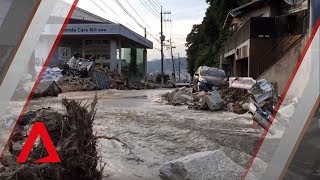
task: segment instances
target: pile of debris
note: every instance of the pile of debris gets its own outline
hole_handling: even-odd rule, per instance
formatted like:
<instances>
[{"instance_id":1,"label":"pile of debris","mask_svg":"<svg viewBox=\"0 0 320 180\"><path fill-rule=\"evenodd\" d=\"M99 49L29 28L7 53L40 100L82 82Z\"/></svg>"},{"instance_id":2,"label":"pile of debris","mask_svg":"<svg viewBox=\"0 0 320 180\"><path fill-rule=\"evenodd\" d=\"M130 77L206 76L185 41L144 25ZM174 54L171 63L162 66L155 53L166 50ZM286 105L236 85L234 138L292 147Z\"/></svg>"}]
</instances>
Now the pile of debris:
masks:
<instances>
[{"instance_id":1,"label":"pile of debris","mask_svg":"<svg viewBox=\"0 0 320 180\"><path fill-rule=\"evenodd\" d=\"M184 87L176 90L172 92L167 93L162 96L168 103L168 104L176 106L183 105L188 105L189 107L190 108L200 110L208 110L215 111L223 109L224 106L225 108L225 102L221 97L218 91L208 92L191 93L191 89L189 89Z\"/></svg>"},{"instance_id":2,"label":"pile of debris","mask_svg":"<svg viewBox=\"0 0 320 180\"><path fill-rule=\"evenodd\" d=\"M227 110L231 112L233 112L237 114L244 114L249 110L245 109L246 102L247 104L250 100L251 94L246 91L247 90L231 88L226 88L220 92L222 98L226 103L227 101Z\"/></svg>"},{"instance_id":3,"label":"pile of debris","mask_svg":"<svg viewBox=\"0 0 320 180\"><path fill-rule=\"evenodd\" d=\"M121 75L116 71L112 71L108 69L102 68L94 68L91 74L91 80L96 84L98 89L113 89L122 90L126 88L126 83L127 85L126 78ZM99 85L99 83L103 83L100 81L104 81L106 83L103 85ZM95 76L98 74L99 74L99 76Z\"/></svg>"},{"instance_id":4,"label":"pile of debris","mask_svg":"<svg viewBox=\"0 0 320 180\"><path fill-rule=\"evenodd\" d=\"M183 105L188 105L189 109L218 111L219 110L227 110L239 114L244 114L249 110L245 110L244 105L249 102L250 94L245 94L245 90L228 88L220 91L204 92L205 91L192 93L190 89L186 88L181 88L171 92L167 93L162 96L168 103L168 104L176 106Z\"/></svg>"},{"instance_id":5,"label":"pile of debris","mask_svg":"<svg viewBox=\"0 0 320 180\"><path fill-rule=\"evenodd\" d=\"M128 88L127 85L128 84L124 77L123 77L115 71L109 71L108 69L100 68L94 68L88 75L88 77L82 77L78 76L66 75L61 79L58 82L58 84L61 88L64 93L66 92L85 91L101 90L108 89L112 89L123 90Z\"/></svg>"},{"instance_id":6,"label":"pile of debris","mask_svg":"<svg viewBox=\"0 0 320 180\"><path fill-rule=\"evenodd\" d=\"M88 105L81 106L77 101L64 99L61 101L66 110L66 114L62 114L54 111L49 108L28 113L28 118L24 118L20 121L18 129L9 143L9 150L2 158L0 162L0 179L70 179L101 179L101 175L104 165L99 172L97 168L99 161L98 153L96 148L97 138L94 136L92 128L94 119L96 113L95 108L97 102L97 98L95 98L91 105L90 109L88 110ZM31 152L27 161L29 163L19 164L16 162L18 157L27 138L28 133L35 122L43 122L46 126L54 145L58 152L60 158L62 162L58 164L34 164L33 162L48 155L45 148L40 140L35 144Z\"/></svg>"},{"instance_id":7,"label":"pile of debris","mask_svg":"<svg viewBox=\"0 0 320 180\"><path fill-rule=\"evenodd\" d=\"M244 114L248 112L253 114L253 120L266 130L272 124L272 115L276 112L274 106L278 100L278 96L277 91L274 86L264 79L259 80L255 80L251 78L243 78L237 77L235 78L229 78L229 88L224 89L219 91L215 90L211 92L197 92L192 94L191 91L185 88L178 89L172 92L164 94L162 97L172 105L188 105L190 108L200 110L209 110L213 111L222 110L227 110L239 114ZM283 120L285 122L288 120ZM286 125L284 122L283 125Z\"/></svg>"},{"instance_id":8,"label":"pile of debris","mask_svg":"<svg viewBox=\"0 0 320 180\"><path fill-rule=\"evenodd\" d=\"M69 76L70 77L64 76L66 77L61 78L57 83L62 90L63 93L79 91L90 91L95 90L97 89L95 83L92 82L91 78L84 78Z\"/></svg>"}]
</instances>

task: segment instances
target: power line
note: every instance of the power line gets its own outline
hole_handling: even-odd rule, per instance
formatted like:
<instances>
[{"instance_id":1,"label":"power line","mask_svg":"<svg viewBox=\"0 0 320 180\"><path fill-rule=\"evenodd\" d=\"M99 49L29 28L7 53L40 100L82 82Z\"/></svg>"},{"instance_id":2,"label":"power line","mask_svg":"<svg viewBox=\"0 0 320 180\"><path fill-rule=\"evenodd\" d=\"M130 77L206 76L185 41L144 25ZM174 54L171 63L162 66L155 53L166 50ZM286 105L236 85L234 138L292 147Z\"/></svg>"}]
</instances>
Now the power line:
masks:
<instances>
[{"instance_id":1,"label":"power line","mask_svg":"<svg viewBox=\"0 0 320 180\"><path fill-rule=\"evenodd\" d=\"M125 0L133 10L138 16L146 25L148 27L151 29L151 27L147 24L149 23L146 23L140 15L135 9L129 2L128 0ZM148 36L149 35L155 40L160 43L160 40L154 36L154 35L147 31Z\"/></svg>"},{"instance_id":2,"label":"power line","mask_svg":"<svg viewBox=\"0 0 320 180\"><path fill-rule=\"evenodd\" d=\"M147 32L148 36L149 35L155 40L160 43L161 43L159 39L158 39L153 35L151 33Z\"/></svg>"},{"instance_id":3,"label":"power line","mask_svg":"<svg viewBox=\"0 0 320 180\"><path fill-rule=\"evenodd\" d=\"M118 16L120 15L118 14L111 8L102 0L100 0L103 4L115 14Z\"/></svg>"},{"instance_id":4,"label":"power line","mask_svg":"<svg viewBox=\"0 0 320 180\"><path fill-rule=\"evenodd\" d=\"M161 3L160 4L158 0L155 0L156 3L161 7L162 6Z\"/></svg>"},{"instance_id":5,"label":"power line","mask_svg":"<svg viewBox=\"0 0 320 180\"><path fill-rule=\"evenodd\" d=\"M133 10L138 16L142 21L143 22L147 25L146 26L150 28L150 27L143 19L140 15L135 9L129 2L128 0L125 0Z\"/></svg>"},{"instance_id":6,"label":"power line","mask_svg":"<svg viewBox=\"0 0 320 180\"><path fill-rule=\"evenodd\" d=\"M100 7L97 3L92 0L90 0L93 4L94 2L94 5L100 9L102 11L108 16L110 16L104 9ZM117 21L113 18L112 17L113 21L115 21L116 23L120 23ZM107 7L109 8L108 5Z\"/></svg>"},{"instance_id":7,"label":"power line","mask_svg":"<svg viewBox=\"0 0 320 180\"><path fill-rule=\"evenodd\" d=\"M120 0L115 0L116 2L125 13L126 11L126 14L132 18L138 25L139 26L144 29L145 27L141 24L139 22L135 17L131 14L130 13L121 3L121 2L118 1ZM147 26L147 23L144 21L143 20L139 14L137 12L127 0L126 1L137 14ZM148 34L156 40L160 42L157 38L154 37L151 33L147 32L147 34Z\"/></svg>"},{"instance_id":8,"label":"power line","mask_svg":"<svg viewBox=\"0 0 320 180\"><path fill-rule=\"evenodd\" d=\"M163 6L159 4L153 0L151 0L154 5L161 9L161 6Z\"/></svg>"},{"instance_id":9,"label":"power line","mask_svg":"<svg viewBox=\"0 0 320 180\"><path fill-rule=\"evenodd\" d=\"M158 9L154 7L154 5L149 1L151 0L145 1L147 0L143 0L149 8L155 12L157 14L161 13L160 12L159 10L156 10ZM159 9L161 10L161 8Z\"/></svg>"},{"instance_id":10,"label":"power line","mask_svg":"<svg viewBox=\"0 0 320 180\"><path fill-rule=\"evenodd\" d=\"M153 15L158 18L159 18L159 14L156 12L155 12L151 9L150 8L148 4L146 4L146 2L142 0L139 0L142 5Z\"/></svg>"},{"instance_id":11,"label":"power line","mask_svg":"<svg viewBox=\"0 0 320 180\"><path fill-rule=\"evenodd\" d=\"M138 26L140 26L143 30L145 27L144 26L140 24L138 20L128 12L126 8L121 4L122 3L118 1L120 0L115 0L116 2L122 10L136 22Z\"/></svg>"},{"instance_id":12,"label":"power line","mask_svg":"<svg viewBox=\"0 0 320 180\"><path fill-rule=\"evenodd\" d=\"M156 11L154 12L159 12L159 7L158 7L152 3L154 2L150 0L148 0L149 3L153 9L154 10ZM161 6L160 9L161 11Z\"/></svg>"},{"instance_id":13,"label":"power line","mask_svg":"<svg viewBox=\"0 0 320 180\"><path fill-rule=\"evenodd\" d=\"M129 13L121 3L117 0L115 1L117 1L119 6L132 18L133 18L133 19L140 27L144 28L133 16ZM125 1L129 4L129 5L135 12L144 23L150 28L150 26L148 26L148 25L139 14L133 7L129 2L128 0ZM160 42L160 41L149 32L146 33L148 34L157 41Z\"/></svg>"},{"instance_id":14,"label":"power line","mask_svg":"<svg viewBox=\"0 0 320 180\"><path fill-rule=\"evenodd\" d=\"M134 20L137 25L144 29L145 27L131 14L130 13L122 4L119 0L115 0L116 2L123 11L130 17ZM103 11L109 18L110 16L105 9L101 8L97 3L92 0L90 0L92 3L102 11ZM102 0L100 0L102 3L116 15L119 17L121 16L111 8ZM149 35L158 42L160 43L160 40L153 35L149 32L147 30L147 34ZM127 0L126 1L137 14L142 20L143 20L141 16L138 13ZM144 40L140 38L142 37L136 35L135 33L130 33L132 34L141 40L145 41ZM133 30L134 28L131 24L126 21L125 21ZM116 19L112 18L116 23L119 23ZM143 22L148 26L148 25L144 20Z\"/></svg>"},{"instance_id":15,"label":"power line","mask_svg":"<svg viewBox=\"0 0 320 180\"><path fill-rule=\"evenodd\" d=\"M102 8L95 2L93 0L89 0L93 3L94 3L94 5L104 12L107 16L113 19L112 21L116 22L116 23L120 24L120 22L113 18ZM120 17L121 16L117 13L105 3L103 2L105 1L100 0L105 6L113 12L116 16ZM134 29L134 28L131 24L126 21L124 21L125 23L133 29Z\"/></svg>"}]
</instances>

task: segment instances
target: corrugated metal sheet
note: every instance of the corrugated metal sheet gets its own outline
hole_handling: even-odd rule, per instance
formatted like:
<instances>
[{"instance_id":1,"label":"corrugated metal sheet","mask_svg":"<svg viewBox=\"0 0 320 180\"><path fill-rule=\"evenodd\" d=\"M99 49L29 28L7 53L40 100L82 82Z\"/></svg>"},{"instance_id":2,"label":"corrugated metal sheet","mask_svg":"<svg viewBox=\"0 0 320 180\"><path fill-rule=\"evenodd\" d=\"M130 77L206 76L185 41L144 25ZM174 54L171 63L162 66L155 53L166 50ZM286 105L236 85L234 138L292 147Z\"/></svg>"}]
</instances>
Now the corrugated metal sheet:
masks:
<instances>
[{"instance_id":1,"label":"corrugated metal sheet","mask_svg":"<svg viewBox=\"0 0 320 180\"><path fill-rule=\"evenodd\" d=\"M94 83L95 83L99 90L109 89L109 81L105 73L101 72L94 71L92 74L92 77L91 77Z\"/></svg>"}]
</instances>

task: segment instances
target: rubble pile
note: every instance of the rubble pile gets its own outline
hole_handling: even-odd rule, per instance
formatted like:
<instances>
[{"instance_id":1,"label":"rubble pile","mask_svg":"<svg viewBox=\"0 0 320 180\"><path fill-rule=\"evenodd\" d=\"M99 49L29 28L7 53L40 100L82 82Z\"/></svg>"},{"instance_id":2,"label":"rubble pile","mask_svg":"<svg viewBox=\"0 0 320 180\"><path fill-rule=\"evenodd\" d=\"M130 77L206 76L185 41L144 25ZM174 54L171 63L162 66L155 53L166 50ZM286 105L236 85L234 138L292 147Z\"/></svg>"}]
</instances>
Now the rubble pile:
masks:
<instances>
[{"instance_id":1,"label":"rubble pile","mask_svg":"<svg viewBox=\"0 0 320 180\"><path fill-rule=\"evenodd\" d=\"M166 93L162 96L168 103L168 104L176 106L183 105L192 105L194 101L194 98L192 93L191 90L184 87L185 88L176 89L175 91Z\"/></svg>"},{"instance_id":2,"label":"rubble pile","mask_svg":"<svg viewBox=\"0 0 320 180\"><path fill-rule=\"evenodd\" d=\"M96 89L96 85L92 82L91 78L83 78L70 76L68 77L65 76L56 83L61 87L63 93L79 91L91 91Z\"/></svg>"},{"instance_id":3,"label":"rubble pile","mask_svg":"<svg viewBox=\"0 0 320 180\"><path fill-rule=\"evenodd\" d=\"M246 91L248 90L241 89L231 88L227 88L223 90L220 92L222 99L226 102L228 102L227 107L228 111L233 112L237 114L244 114L248 111L247 108L244 107L246 103L248 103L251 96L251 94Z\"/></svg>"},{"instance_id":4,"label":"rubble pile","mask_svg":"<svg viewBox=\"0 0 320 180\"><path fill-rule=\"evenodd\" d=\"M0 179L73 179L101 179L101 172L96 169L97 168L99 159L96 147L97 139L94 135L92 128L95 115L95 107L97 102L97 98L95 98L89 110L87 105L81 106L78 102L71 100L63 99L62 103L66 110L66 114L62 114L54 111L50 108L28 113L28 118L23 118L19 125L18 129L9 143L9 150L3 157L0 162ZM47 156L48 154L41 141L35 144L29 156L27 163L21 164L16 163L16 160L20 153L23 145L26 140L28 133L35 122L43 122L46 126L54 145L58 152L60 158L63 162L56 164L35 164L34 161Z\"/></svg>"},{"instance_id":5,"label":"rubble pile","mask_svg":"<svg viewBox=\"0 0 320 180\"><path fill-rule=\"evenodd\" d=\"M250 94L246 94L244 90L238 89L227 88L227 89L221 91L203 92L205 91L200 92L192 93L190 89L186 88L181 88L171 92L166 93L161 97L168 102L168 104L176 106L183 105L188 105L190 109L203 110L212 110L210 111L227 110L239 114L243 114L248 111L243 107L248 101L250 97Z\"/></svg>"},{"instance_id":6,"label":"rubble pile","mask_svg":"<svg viewBox=\"0 0 320 180\"><path fill-rule=\"evenodd\" d=\"M110 89L114 89L121 90L125 89L127 84L126 79L126 78L122 76L116 71L110 71L109 69L101 68L96 68L92 71L96 72L103 73L107 76L108 82L107 82Z\"/></svg>"},{"instance_id":7,"label":"rubble pile","mask_svg":"<svg viewBox=\"0 0 320 180\"><path fill-rule=\"evenodd\" d=\"M110 71L106 69L100 68L95 68L89 75L89 77L85 78L78 77L76 76L65 76L58 81L58 84L61 88L64 93L66 92L85 91L101 90L106 89L112 89L123 90L128 88L127 84L128 84L124 77L120 75L115 71Z\"/></svg>"},{"instance_id":8,"label":"rubble pile","mask_svg":"<svg viewBox=\"0 0 320 180\"><path fill-rule=\"evenodd\" d=\"M168 103L168 104L176 106L184 105L188 105L190 109L205 110L217 111L223 109L224 105L225 107L225 102L221 97L218 91L209 92L209 93L204 92L192 93L190 89L184 87L176 90L172 92L167 93L162 96Z\"/></svg>"}]
</instances>

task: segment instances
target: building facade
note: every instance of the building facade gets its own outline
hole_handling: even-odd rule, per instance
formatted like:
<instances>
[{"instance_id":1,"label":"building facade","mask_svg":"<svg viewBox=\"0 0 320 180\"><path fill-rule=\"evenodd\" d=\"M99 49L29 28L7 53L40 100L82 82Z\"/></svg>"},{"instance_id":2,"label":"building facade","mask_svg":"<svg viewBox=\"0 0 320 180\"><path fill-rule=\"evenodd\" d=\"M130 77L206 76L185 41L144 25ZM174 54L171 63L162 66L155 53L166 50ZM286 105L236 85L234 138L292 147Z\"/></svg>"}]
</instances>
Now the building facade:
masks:
<instances>
[{"instance_id":1,"label":"building facade","mask_svg":"<svg viewBox=\"0 0 320 180\"><path fill-rule=\"evenodd\" d=\"M76 52L80 53L81 57L87 59L94 55L97 64L104 68L108 68L113 71L117 71L123 74L136 76L140 78L144 77L147 64L147 57L146 49L153 49L153 43L147 39L128 28L120 24L116 24L110 21L79 8L76 8L65 30L57 48L49 65L51 67L60 67L68 61L72 56ZM50 51L51 47L48 47L48 42L51 34L56 33L57 29L57 24L55 24L55 19L60 17L52 17L44 31L36 52L35 53L35 57L38 61L42 61L46 59L44 56L45 52Z\"/></svg>"},{"instance_id":2,"label":"building facade","mask_svg":"<svg viewBox=\"0 0 320 180\"><path fill-rule=\"evenodd\" d=\"M224 28L229 30L230 34L230 38L224 43L224 54L221 61L221 65L225 70L229 76L237 76L258 78L262 74L278 61L287 52L296 44L303 39L304 35L308 32L308 2L306 1L296 5L290 5L281 0L256 0L230 11L225 21Z\"/></svg>"}]
</instances>

